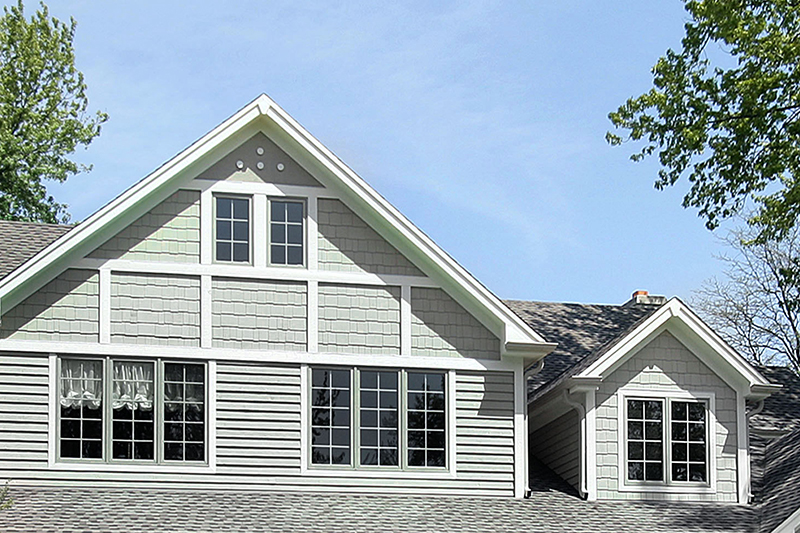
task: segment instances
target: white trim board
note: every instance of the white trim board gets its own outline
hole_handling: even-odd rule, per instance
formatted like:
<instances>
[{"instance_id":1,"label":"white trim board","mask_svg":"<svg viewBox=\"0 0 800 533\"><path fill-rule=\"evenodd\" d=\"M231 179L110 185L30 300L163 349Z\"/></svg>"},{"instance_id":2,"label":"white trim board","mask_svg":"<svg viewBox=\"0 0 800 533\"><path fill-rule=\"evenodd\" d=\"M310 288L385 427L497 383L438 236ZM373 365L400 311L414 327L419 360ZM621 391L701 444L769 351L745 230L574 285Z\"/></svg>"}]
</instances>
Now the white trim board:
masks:
<instances>
[{"instance_id":1,"label":"white trim board","mask_svg":"<svg viewBox=\"0 0 800 533\"><path fill-rule=\"evenodd\" d=\"M502 346L513 345L522 357L527 350L530 359L539 359L554 348L413 224L267 96L261 95L226 121L92 215L83 223L48 246L0 282L0 301L5 308L13 307L28 294L65 269L78 258L83 256L110 234L118 231L171 192L195 177L186 174L204 164L208 165L213 152L230 145L233 139L241 139L255 129L259 129L288 153L302 151L299 163L312 173L318 181L338 194L341 200L426 273L430 272L448 293L496 334L500 325ZM208 246L201 246L203 258L207 260Z\"/></svg>"}]
</instances>

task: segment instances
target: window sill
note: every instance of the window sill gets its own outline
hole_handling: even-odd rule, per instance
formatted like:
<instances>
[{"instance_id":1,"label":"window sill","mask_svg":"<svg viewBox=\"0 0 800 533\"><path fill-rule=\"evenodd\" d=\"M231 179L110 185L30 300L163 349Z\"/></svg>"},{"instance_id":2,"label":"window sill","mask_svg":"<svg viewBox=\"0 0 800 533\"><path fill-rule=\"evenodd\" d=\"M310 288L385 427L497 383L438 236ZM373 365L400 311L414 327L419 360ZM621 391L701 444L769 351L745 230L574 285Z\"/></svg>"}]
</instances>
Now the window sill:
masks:
<instances>
[{"instance_id":1,"label":"window sill","mask_svg":"<svg viewBox=\"0 0 800 533\"><path fill-rule=\"evenodd\" d=\"M659 485L637 484L623 484L618 489L619 492L659 493L686 494L716 494L716 488L706 485L699 486L697 485Z\"/></svg>"},{"instance_id":2,"label":"window sill","mask_svg":"<svg viewBox=\"0 0 800 533\"><path fill-rule=\"evenodd\" d=\"M389 479L449 479L456 478L456 474L455 470L439 469L428 471L419 470L379 469L362 469L344 468L338 469L334 468L312 467L303 468L301 474L305 476L322 477L376 478Z\"/></svg>"},{"instance_id":3,"label":"window sill","mask_svg":"<svg viewBox=\"0 0 800 533\"><path fill-rule=\"evenodd\" d=\"M212 473L216 471L216 467L205 463L194 465L190 465L178 463L145 464L135 463L115 463L93 462L52 462L49 466L50 470L69 471L119 472L175 473Z\"/></svg>"}]
</instances>

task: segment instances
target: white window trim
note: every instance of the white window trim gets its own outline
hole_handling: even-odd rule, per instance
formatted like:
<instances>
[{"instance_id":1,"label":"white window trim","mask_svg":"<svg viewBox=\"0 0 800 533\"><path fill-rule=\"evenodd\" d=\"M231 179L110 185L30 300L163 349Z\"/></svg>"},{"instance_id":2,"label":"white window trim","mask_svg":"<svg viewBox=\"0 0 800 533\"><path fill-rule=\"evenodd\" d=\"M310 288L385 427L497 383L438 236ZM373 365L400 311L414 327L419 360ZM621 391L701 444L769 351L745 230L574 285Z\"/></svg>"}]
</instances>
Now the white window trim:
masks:
<instances>
[{"instance_id":1,"label":"white window trim","mask_svg":"<svg viewBox=\"0 0 800 533\"><path fill-rule=\"evenodd\" d=\"M207 444L207 462L200 464L188 464L176 462L152 463L123 462L75 461L62 461L57 457L58 419L58 354L50 353L48 357L48 466L50 470L65 471L114 472L186 473L213 473L217 471L216 412L216 390L217 374L216 361L207 361ZM102 356L87 355L86 358L97 358ZM155 444L159 446L164 442L159 441Z\"/></svg>"},{"instance_id":2,"label":"white window trim","mask_svg":"<svg viewBox=\"0 0 800 533\"><path fill-rule=\"evenodd\" d=\"M362 467L334 465L312 465L310 457L311 450L310 427L310 388L312 367L333 368L338 367L351 371L351 428L353 435L351 439L351 455L354 466L358 450L356 434L358 428L354 422L358 414L358 403L352 401L357 395L355 374L361 369L382 368L369 365L345 366L324 364L312 366L301 365L301 476L388 479L452 479L457 477L456 456L455 372L451 369L402 367L388 368L400 372L401 383L405 378L403 373L429 370L445 373L446 388L445 395L446 445L446 468L412 467ZM407 426L403 423L399 428L399 450L401 464L405 464ZM398 419L405 420L407 413L404 398L399 397ZM400 385L398 392L399 396L406 394L406 386Z\"/></svg>"},{"instance_id":3,"label":"white window trim","mask_svg":"<svg viewBox=\"0 0 800 533\"><path fill-rule=\"evenodd\" d=\"M714 392L701 391L678 391L632 388L625 388L617 391L618 477L618 492L654 493L707 494L716 494L717 490L716 409ZM665 482L633 482L627 479L627 422L626 407L628 399L659 400L664 401L663 458ZM706 431L708 475L708 482L703 484L670 481L671 475L671 420L669 413L671 400L682 401L704 401L708 403Z\"/></svg>"}]
</instances>

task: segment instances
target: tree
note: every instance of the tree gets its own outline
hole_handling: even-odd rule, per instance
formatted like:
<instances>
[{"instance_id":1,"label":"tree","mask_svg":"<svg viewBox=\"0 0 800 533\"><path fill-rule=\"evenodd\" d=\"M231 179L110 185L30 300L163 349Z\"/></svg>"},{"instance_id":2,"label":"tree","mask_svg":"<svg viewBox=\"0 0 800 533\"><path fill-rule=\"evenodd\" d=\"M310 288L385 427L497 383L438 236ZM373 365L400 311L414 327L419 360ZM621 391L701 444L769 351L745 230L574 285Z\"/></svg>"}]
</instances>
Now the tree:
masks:
<instances>
[{"instance_id":1,"label":"tree","mask_svg":"<svg viewBox=\"0 0 800 533\"><path fill-rule=\"evenodd\" d=\"M714 278L707 280L695 294L693 305L707 322L735 348L754 362L760 364L780 364L792 367L796 372L800 371L800 284L797 277L786 272L796 270L796 259L800 253L800 232L796 228L789 231L781 241L754 242L756 230L749 228L731 231L724 240L734 254L719 257L726 265L723 281Z\"/></svg>"},{"instance_id":2,"label":"tree","mask_svg":"<svg viewBox=\"0 0 800 533\"><path fill-rule=\"evenodd\" d=\"M680 52L669 49L653 68L653 87L646 93L631 99L608 115L615 128L628 131L624 136L609 132L606 139L614 146L627 141L643 141L643 146L630 157L638 161L656 152L662 167L655 185L659 190L673 185L686 174L691 185L682 206L696 208L710 230L716 228L722 219L735 215L746 206L755 213L747 222L759 231L755 236L760 242L784 238L796 224L800 213L800 18L800 0L683 0L689 16Z\"/></svg>"},{"instance_id":3,"label":"tree","mask_svg":"<svg viewBox=\"0 0 800 533\"><path fill-rule=\"evenodd\" d=\"M9 494L9 486L7 481L1 489L0 487L0 511L8 509L13 505L14 501Z\"/></svg>"},{"instance_id":4,"label":"tree","mask_svg":"<svg viewBox=\"0 0 800 533\"><path fill-rule=\"evenodd\" d=\"M43 2L29 21L25 18L23 2L19 0L16 6L5 7L0 23L0 219L34 221L53 223L69 221L66 207L48 194L44 182L48 180L62 182L71 176L91 169L70 159L78 145L88 146L100 132L100 126L108 119L105 113L87 114L88 101L83 75L76 69L73 42L76 25L74 18L67 24L49 16L47 7Z\"/></svg>"}]
</instances>

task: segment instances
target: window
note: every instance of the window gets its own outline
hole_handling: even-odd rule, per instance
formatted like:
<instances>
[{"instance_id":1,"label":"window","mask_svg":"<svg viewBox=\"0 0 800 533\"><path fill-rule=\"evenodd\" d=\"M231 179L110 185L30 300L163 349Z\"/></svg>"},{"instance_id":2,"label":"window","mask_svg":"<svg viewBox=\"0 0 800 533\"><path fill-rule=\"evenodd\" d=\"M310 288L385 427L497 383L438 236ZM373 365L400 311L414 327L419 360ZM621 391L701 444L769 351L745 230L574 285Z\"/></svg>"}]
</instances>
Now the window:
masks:
<instances>
[{"instance_id":1,"label":"window","mask_svg":"<svg viewBox=\"0 0 800 533\"><path fill-rule=\"evenodd\" d=\"M350 372L345 370L312 369L312 393L311 397L312 413L312 464L347 465L351 464L350 444L351 440L350 391Z\"/></svg>"},{"instance_id":2,"label":"window","mask_svg":"<svg viewBox=\"0 0 800 533\"><path fill-rule=\"evenodd\" d=\"M707 419L707 404L703 401L683 401L666 399L626 399L626 436L627 480L635 482L652 482L666 484L687 482L708 483Z\"/></svg>"},{"instance_id":3,"label":"window","mask_svg":"<svg viewBox=\"0 0 800 533\"><path fill-rule=\"evenodd\" d=\"M359 468L386 468L403 469L447 467L446 372L423 372L396 370L312 368L310 392L310 464L315 465L334 465Z\"/></svg>"},{"instance_id":4,"label":"window","mask_svg":"<svg viewBox=\"0 0 800 533\"><path fill-rule=\"evenodd\" d=\"M108 462L206 462L205 382L206 374L205 364L103 359L84 359L62 358L60 362L58 429L59 459L65 460L86 459Z\"/></svg>"},{"instance_id":5,"label":"window","mask_svg":"<svg viewBox=\"0 0 800 533\"><path fill-rule=\"evenodd\" d=\"M297 201L285 201L271 200L270 205L270 263L274 265L304 265L304 260L303 244L304 240L304 203Z\"/></svg>"},{"instance_id":6,"label":"window","mask_svg":"<svg viewBox=\"0 0 800 533\"><path fill-rule=\"evenodd\" d=\"M250 202L249 198L225 197L216 197L216 229L215 236L216 260L222 262L250 262Z\"/></svg>"}]
</instances>

